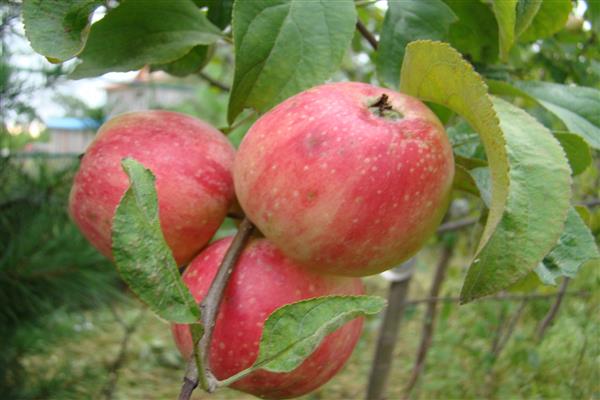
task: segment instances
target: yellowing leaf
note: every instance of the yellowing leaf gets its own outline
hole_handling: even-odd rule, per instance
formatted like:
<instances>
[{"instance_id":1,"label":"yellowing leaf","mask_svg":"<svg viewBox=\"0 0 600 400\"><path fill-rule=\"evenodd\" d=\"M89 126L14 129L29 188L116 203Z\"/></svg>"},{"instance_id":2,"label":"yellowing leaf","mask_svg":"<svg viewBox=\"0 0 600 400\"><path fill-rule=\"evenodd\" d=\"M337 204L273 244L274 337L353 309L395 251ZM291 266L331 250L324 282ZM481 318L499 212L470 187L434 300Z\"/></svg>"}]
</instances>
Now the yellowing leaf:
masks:
<instances>
[{"instance_id":1,"label":"yellowing leaf","mask_svg":"<svg viewBox=\"0 0 600 400\"><path fill-rule=\"evenodd\" d=\"M487 93L487 88L483 80L461 56L458 52L446 43L426 41L418 41L408 45L401 74L401 90L422 99L442 104L461 115L479 133L487 155L492 188L488 218L473 261L466 278L461 295L462 302L467 302L479 297L493 293L509 286L532 271L556 242L562 230L569 206L570 190L570 170L562 149L550 132L525 112L499 99L492 99Z\"/></svg>"}]
</instances>

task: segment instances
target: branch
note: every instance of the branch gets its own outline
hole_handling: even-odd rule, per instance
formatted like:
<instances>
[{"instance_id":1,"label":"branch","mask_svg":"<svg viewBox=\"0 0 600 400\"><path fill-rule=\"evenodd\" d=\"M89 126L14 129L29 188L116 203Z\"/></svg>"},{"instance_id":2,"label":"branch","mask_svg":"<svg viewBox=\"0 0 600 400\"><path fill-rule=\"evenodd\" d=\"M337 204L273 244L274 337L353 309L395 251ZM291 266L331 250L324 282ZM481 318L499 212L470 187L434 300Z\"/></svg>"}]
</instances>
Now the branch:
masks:
<instances>
[{"instance_id":1,"label":"branch","mask_svg":"<svg viewBox=\"0 0 600 400\"><path fill-rule=\"evenodd\" d=\"M210 345L218 311L224 295L224 291L238 259L254 228L249 219L244 218L222 261L218 271L206 295L200 304L201 313L201 321L204 328L204 333L202 337L194 351L198 353L201 361L202 371L198 371L196 363L196 357L191 357L187 365L186 373L179 397L179 400L189 400L193 391L197 386L200 380L199 374L202 374L202 380L206 382L205 390L211 394L217 387L218 381L211 371L209 361L210 349Z\"/></svg>"},{"instance_id":2,"label":"branch","mask_svg":"<svg viewBox=\"0 0 600 400\"><path fill-rule=\"evenodd\" d=\"M480 219L477 217L473 217L471 218L467 218L448 222L440 225L435 233L440 234L463 229L470 226L476 223Z\"/></svg>"},{"instance_id":3,"label":"branch","mask_svg":"<svg viewBox=\"0 0 600 400\"><path fill-rule=\"evenodd\" d=\"M481 298L477 300L477 302L490 301L514 301L527 299L530 300L539 300L550 299L558 296L559 292L553 292L555 293L537 294L506 294ZM442 302L459 303L460 297L448 296L450 297L433 297L411 300L407 301L406 305L418 305L433 302ZM590 291L573 291L569 292L565 292L564 296L586 297L590 295Z\"/></svg>"},{"instance_id":4,"label":"branch","mask_svg":"<svg viewBox=\"0 0 600 400\"><path fill-rule=\"evenodd\" d=\"M424 368L426 357L429 349L431 345L437 313L437 301L430 301L428 304L424 321L421 342L417 354L417 358L414 365L409 381L404 390L404 395L407 399L418 380L421 373ZM454 246L446 244L443 248L436 270L430 291L431 298L438 296L446 274L446 272L453 254Z\"/></svg>"},{"instance_id":5,"label":"branch","mask_svg":"<svg viewBox=\"0 0 600 400\"><path fill-rule=\"evenodd\" d=\"M119 376L118 372L123 365L125 359L130 338L139 325L139 323L145 313L145 309L142 309L129 325L124 321L113 306L109 304L108 307L116 321L122 328L124 333L121 343L119 351L117 356L108 368L108 372L109 376L108 381L103 390L103 393L106 399L109 400L113 398L115 389Z\"/></svg>"},{"instance_id":6,"label":"branch","mask_svg":"<svg viewBox=\"0 0 600 400\"><path fill-rule=\"evenodd\" d=\"M360 20L357 20L357 21L356 25L357 29L361 34L370 44L373 48L375 50L379 49L378 48L378 42L374 35L372 34Z\"/></svg>"},{"instance_id":7,"label":"branch","mask_svg":"<svg viewBox=\"0 0 600 400\"><path fill-rule=\"evenodd\" d=\"M569 277L565 277L561 285L560 289L558 293L555 301L545 317L539 325L536 332L536 340L541 341L547 329L555 318L557 314L565 294L566 294L566 290L570 281Z\"/></svg>"},{"instance_id":8,"label":"branch","mask_svg":"<svg viewBox=\"0 0 600 400\"><path fill-rule=\"evenodd\" d=\"M506 328L505 332L501 335L493 352L494 360L498 358L500 354L505 347L512 335L515 329L517 324L521 317L528 303L528 299L524 298L516 312L512 316Z\"/></svg>"},{"instance_id":9,"label":"branch","mask_svg":"<svg viewBox=\"0 0 600 400\"><path fill-rule=\"evenodd\" d=\"M593 207L600 206L600 198L595 198L580 202L579 205L585 206L588 207Z\"/></svg>"},{"instance_id":10,"label":"branch","mask_svg":"<svg viewBox=\"0 0 600 400\"><path fill-rule=\"evenodd\" d=\"M202 71L201 71L197 73L199 77L200 77L212 86L217 88L225 92L230 92L231 88L227 85L211 77Z\"/></svg>"}]
</instances>

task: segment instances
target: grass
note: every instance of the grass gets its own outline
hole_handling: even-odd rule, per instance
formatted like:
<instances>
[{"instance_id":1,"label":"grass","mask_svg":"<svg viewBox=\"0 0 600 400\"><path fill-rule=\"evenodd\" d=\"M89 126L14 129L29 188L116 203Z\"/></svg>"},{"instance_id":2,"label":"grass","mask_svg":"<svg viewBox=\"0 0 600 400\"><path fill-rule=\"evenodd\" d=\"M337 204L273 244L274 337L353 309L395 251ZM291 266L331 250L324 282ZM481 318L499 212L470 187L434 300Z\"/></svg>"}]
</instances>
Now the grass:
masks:
<instances>
[{"instance_id":1,"label":"grass","mask_svg":"<svg viewBox=\"0 0 600 400\"><path fill-rule=\"evenodd\" d=\"M413 399L494 399L527 398L562 399L596 398L600 396L599 345L600 299L598 291L600 280L597 268L587 267L571 283L569 291L585 290L591 293L586 297L566 296L557 318L540 344L533 339L537 322L543 318L554 299L541 299L528 302L512 336L497 360L491 355L491 346L501 314L511 317L521 305L518 301L483 301L461 306L447 302L440 306L437 326L424 372L412 395ZM124 331L107 306L96 310L75 314L59 314L49 326L59 325L72 331L62 340L37 348L22 360L28 376L24 398L62 399L105 398L110 379L109 369L119 353ZM112 399L173 399L177 397L185 364L179 355L171 338L168 324L145 311L132 335L112 393ZM379 325L379 318L367 320L362 337L350 360L342 372L321 389L304 397L305 400L332 399L360 399L364 396ZM397 342L388 388L388 399L401 399L403 386L410 374L419 342L424 305L415 305L406 310ZM411 285L410 298L425 298L435 261L434 252L431 248L420 257L418 271ZM453 261L442 295L456 295L460 288L465 260L457 258ZM223 389L210 396L196 390L193 399L249 399L253 397L228 389ZM117 304L118 312L126 322L137 318L142 309L140 304L133 300ZM366 280L368 292L385 296L386 284L380 277L371 277Z\"/></svg>"}]
</instances>

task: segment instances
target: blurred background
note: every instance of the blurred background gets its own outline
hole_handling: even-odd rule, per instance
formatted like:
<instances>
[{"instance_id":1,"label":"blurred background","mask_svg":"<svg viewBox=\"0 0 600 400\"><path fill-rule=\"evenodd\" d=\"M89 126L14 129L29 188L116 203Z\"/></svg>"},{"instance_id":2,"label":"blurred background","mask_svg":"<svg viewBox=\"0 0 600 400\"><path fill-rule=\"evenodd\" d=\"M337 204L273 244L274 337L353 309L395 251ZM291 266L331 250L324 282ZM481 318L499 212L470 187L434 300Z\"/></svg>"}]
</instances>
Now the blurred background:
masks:
<instances>
[{"instance_id":1,"label":"blurred background","mask_svg":"<svg viewBox=\"0 0 600 400\"><path fill-rule=\"evenodd\" d=\"M218 127L224 127L233 63L230 49L215 47L215 55L203 71L183 78L168 68L149 68L129 73L111 73L95 79L68 80L73 63L54 65L32 51L24 35L20 14L20 2L3 0L0 4L2 47L0 62L1 127L0 134L0 399L152 399L177 398L185 365L172 340L168 324L152 315L128 292L110 263L88 244L70 220L66 210L71 182L81 156L103 121L119 113L144 109L169 109L197 116ZM411 395L415 399L464 398L596 398L600 397L600 277L598 268L584 267L573 281L541 288L530 294L510 293L459 307L457 297L481 227L477 223L483 207L479 200L457 191L448 221L460 221L436 236L416 258L415 271L407 287L409 303L403 312L388 383L387 399L400 399L413 370L431 294L438 299L437 322L429 337L428 354ZM586 19L584 3L578 1L566 27L554 36L522 49L517 67L522 78L571 83L599 88L600 70L598 39ZM367 320L364 334L349 363L335 379L305 399L358 399L365 395L382 316ZM590 211L588 219L597 243L600 237L599 176L600 157L595 151L591 165L574 179L575 202L585 203ZM342 67L333 80L374 81L374 69L365 40L357 35ZM477 135L458 124L448 131L458 153L484 157ZM391 283L380 275L365 279L369 293L387 296ZM386 7L371 7L358 10L375 26L368 27L378 32ZM253 120L248 120L228 135L236 146ZM488 77L501 77L506 71L486 64L478 71ZM242 399L251 397L225 389L210 398ZM234 233L232 221L226 221L218 236ZM437 270L440 288L438 293L430 291ZM533 111L543 122L546 118L541 109ZM197 390L194 398L209 397ZM444 272L445 280L439 277L440 266ZM102 8L93 17L102 18Z\"/></svg>"}]
</instances>

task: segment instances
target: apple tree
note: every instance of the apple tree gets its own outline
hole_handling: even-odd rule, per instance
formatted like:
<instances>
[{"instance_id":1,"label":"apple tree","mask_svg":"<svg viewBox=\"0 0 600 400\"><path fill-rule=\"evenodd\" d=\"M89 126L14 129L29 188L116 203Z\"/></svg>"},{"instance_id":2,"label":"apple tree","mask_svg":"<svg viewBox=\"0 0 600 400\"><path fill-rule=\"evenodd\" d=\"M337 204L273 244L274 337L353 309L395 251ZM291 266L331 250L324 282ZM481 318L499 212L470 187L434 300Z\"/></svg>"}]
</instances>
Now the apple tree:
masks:
<instances>
[{"instance_id":1,"label":"apple tree","mask_svg":"<svg viewBox=\"0 0 600 400\"><path fill-rule=\"evenodd\" d=\"M359 278L394 267L415 253L441 222L452 190L482 200L482 230L460 293L462 304L505 290L524 290L575 275L581 266L599 258L597 246L586 222L588 213L575 204L572 180L592 163L591 154L600 150L600 76L597 63L600 10L597 2L584 1L585 15L575 15L571 0L426 1L188 0L24 0L23 17L31 47L55 64L77 59L70 76L77 79L148 67L178 76L200 74L208 63L234 59L226 126L219 132L201 122L182 123L184 116L165 113L152 120L147 113L108 122L84 157L71 200L72 216L90 240L112 259L130 289L160 317L171 322L179 348L189 359L180 398L188 398L197 385L209 393L224 385L271 398L293 397L312 390L333 376L352 350L360 329L360 317L381 311L384 299L364 295ZM225 150L227 161L205 142L197 145L183 136L190 123L225 147L223 136L249 120L253 123L233 160L233 149ZM230 208L229 215L241 219L236 236L205 246ZM194 182L228 187L216 212L202 208L218 202L210 195L197 202ZM199 230L193 225L211 219L211 229ZM180 277L179 269L204 247ZM557 34L566 36L565 45L555 42ZM234 206L234 188L241 207ZM333 366L323 373L318 364ZM236 332L244 323L254 327Z\"/></svg>"}]
</instances>

